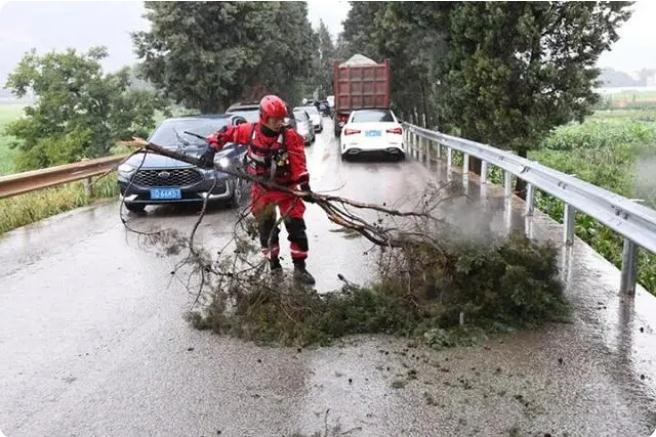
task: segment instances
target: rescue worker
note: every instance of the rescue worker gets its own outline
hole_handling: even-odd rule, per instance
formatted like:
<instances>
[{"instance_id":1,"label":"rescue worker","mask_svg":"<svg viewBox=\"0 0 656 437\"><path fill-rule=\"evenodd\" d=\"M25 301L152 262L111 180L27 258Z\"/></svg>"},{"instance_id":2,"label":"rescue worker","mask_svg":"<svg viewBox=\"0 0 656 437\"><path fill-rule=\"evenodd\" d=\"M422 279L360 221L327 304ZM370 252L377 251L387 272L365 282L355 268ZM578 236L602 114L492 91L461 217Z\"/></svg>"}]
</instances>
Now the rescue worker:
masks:
<instances>
[{"instance_id":1,"label":"rescue worker","mask_svg":"<svg viewBox=\"0 0 656 437\"><path fill-rule=\"evenodd\" d=\"M227 143L234 143L248 146L245 161L247 173L254 176L271 180L277 184L307 192L304 200L312 202L303 138L293 129L283 124L288 113L285 101L274 95L269 95L262 98L259 108L260 114L259 122L228 126L207 137L208 148L201 157L201 165L210 168L214 166L214 154ZM281 275L282 269L279 259L279 245L276 206L279 210L287 231L294 268L294 280L310 286L316 282L306 268L306 260L309 248L304 219L305 205L301 198L292 194L253 183L251 193L252 211L258 223L259 236L263 254L268 260L272 275Z\"/></svg>"}]
</instances>

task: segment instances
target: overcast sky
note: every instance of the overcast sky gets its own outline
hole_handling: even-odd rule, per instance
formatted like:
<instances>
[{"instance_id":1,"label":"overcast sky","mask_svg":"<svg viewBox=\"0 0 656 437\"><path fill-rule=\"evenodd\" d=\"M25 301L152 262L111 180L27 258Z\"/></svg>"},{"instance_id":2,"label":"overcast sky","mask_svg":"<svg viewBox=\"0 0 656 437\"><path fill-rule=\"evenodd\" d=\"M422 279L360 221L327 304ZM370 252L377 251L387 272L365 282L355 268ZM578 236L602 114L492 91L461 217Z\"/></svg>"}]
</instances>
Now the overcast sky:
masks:
<instances>
[{"instance_id":1,"label":"overcast sky","mask_svg":"<svg viewBox=\"0 0 656 437\"><path fill-rule=\"evenodd\" d=\"M148 23L142 16L144 9L142 2L124 2L112 1L88 2L74 1L70 2L54 1L50 2L8 1L0 0L0 86L4 85L7 74L11 72L24 53L34 47L40 52L64 49L68 47L85 50L93 46L103 45L109 48L109 57L102 63L108 72L136 62L129 32L148 29ZM611 52L603 54L598 65L631 72L643 68L656 68L656 2L643 0L634 5L635 13L620 31L621 38L614 46ZM349 7L348 1L309 0L309 20L316 28L321 17L334 37L341 31L341 23L346 17Z\"/></svg>"}]
</instances>

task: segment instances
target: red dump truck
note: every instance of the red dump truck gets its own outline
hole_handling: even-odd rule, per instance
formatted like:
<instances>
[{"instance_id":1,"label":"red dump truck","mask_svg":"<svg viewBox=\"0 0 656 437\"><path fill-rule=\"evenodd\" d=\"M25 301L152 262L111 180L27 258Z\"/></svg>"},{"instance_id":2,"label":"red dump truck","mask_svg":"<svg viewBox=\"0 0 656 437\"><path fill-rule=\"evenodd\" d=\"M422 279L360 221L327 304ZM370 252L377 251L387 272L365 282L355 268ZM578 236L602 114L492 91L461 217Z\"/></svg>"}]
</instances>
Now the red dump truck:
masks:
<instances>
[{"instance_id":1,"label":"red dump truck","mask_svg":"<svg viewBox=\"0 0 656 437\"><path fill-rule=\"evenodd\" d=\"M355 55L345 62L336 61L333 66L333 80L335 105L334 110L334 126L335 136L339 136L350 115L351 111L358 109L388 109L390 105L390 66L388 58L381 65L363 55Z\"/></svg>"}]
</instances>

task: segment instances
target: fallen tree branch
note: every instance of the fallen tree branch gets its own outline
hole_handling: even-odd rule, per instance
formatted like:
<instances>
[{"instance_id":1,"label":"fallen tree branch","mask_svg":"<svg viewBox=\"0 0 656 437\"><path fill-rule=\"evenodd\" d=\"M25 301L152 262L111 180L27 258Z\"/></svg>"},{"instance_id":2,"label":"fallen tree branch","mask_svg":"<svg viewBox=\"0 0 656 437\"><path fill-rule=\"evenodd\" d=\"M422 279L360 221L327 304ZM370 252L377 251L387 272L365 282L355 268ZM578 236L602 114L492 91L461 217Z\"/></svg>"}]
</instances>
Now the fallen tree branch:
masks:
<instances>
[{"instance_id":1,"label":"fallen tree branch","mask_svg":"<svg viewBox=\"0 0 656 437\"><path fill-rule=\"evenodd\" d=\"M288 186L277 184L272 180L252 175L237 166L232 168L221 168L220 171L232 176L243 179L270 189L288 193L303 199L310 199L325 212L329 220L340 226L356 231L373 243L379 246L390 247L399 247L418 241L439 247L435 239L423 240L421 233L413 232L407 233L397 228L386 228L378 224L373 224L349 211L348 207L364 210L369 210L395 217L407 217L427 220L445 226L447 225L443 220L425 212L409 211L402 211L375 204L357 201L334 195L327 195L314 192L307 192L294 189ZM201 166L200 159L189 155L148 142L142 139L135 138L135 144L141 144L143 149L197 166Z\"/></svg>"}]
</instances>

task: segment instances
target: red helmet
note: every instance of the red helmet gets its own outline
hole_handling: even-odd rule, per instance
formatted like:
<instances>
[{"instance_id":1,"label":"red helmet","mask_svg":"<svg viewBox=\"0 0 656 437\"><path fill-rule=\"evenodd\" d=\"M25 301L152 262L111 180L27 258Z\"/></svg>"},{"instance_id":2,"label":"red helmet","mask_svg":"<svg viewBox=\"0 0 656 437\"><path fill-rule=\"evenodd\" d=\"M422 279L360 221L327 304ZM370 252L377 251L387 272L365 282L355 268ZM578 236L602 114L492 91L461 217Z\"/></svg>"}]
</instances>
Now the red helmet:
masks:
<instances>
[{"instance_id":1,"label":"red helmet","mask_svg":"<svg viewBox=\"0 0 656 437\"><path fill-rule=\"evenodd\" d=\"M260 118L263 123L266 123L270 117L279 118L285 118L288 114L285 102L277 96L273 95L267 95L261 99L260 104Z\"/></svg>"}]
</instances>

